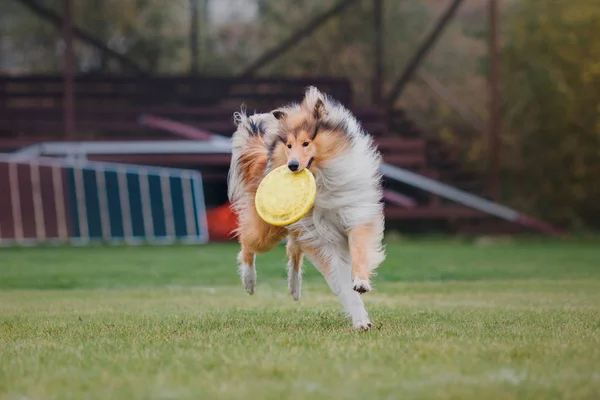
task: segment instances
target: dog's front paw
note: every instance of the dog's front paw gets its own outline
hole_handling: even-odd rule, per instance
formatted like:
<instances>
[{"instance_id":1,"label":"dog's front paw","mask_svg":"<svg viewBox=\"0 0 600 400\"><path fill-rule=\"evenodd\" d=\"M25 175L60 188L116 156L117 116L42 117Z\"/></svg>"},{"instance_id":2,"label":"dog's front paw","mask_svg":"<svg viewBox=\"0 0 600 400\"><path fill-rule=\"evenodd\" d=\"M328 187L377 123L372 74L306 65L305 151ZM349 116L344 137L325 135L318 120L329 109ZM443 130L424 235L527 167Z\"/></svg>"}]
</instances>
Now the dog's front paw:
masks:
<instances>
[{"instance_id":1,"label":"dog's front paw","mask_svg":"<svg viewBox=\"0 0 600 400\"><path fill-rule=\"evenodd\" d=\"M251 295L254 294L256 283L256 269L248 265L242 264L240 267L240 274L242 282L247 293Z\"/></svg>"},{"instance_id":2,"label":"dog's front paw","mask_svg":"<svg viewBox=\"0 0 600 400\"><path fill-rule=\"evenodd\" d=\"M371 286L369 281L357 278L355 278L353 282L353 290L361 294L367 292L371 291Z\"/></svg>"},{"instance_id":3,"label":"dog's front paw","mask_svg":"<svg viewBox=\"0 0 600 400\"><path fill-rule=\"evenodd\" d=\"M291 295L294 300L297 301L301 298L302 277L301 272L297 271L291 270L288 277L288 288Z\"/></svg>"},{"instance_id":4,"label":"dog's front paw","mask_svg":"<svg viewBox=\"0 0 600 400\"><path fill-rule=\"evenodd\" d=\"M364 320L366 321L358 321L354 322L353 326L355 330L363 331L367 331L371 329L373 327L372 323L368 320Z\"/></svg>"}]
</instances>

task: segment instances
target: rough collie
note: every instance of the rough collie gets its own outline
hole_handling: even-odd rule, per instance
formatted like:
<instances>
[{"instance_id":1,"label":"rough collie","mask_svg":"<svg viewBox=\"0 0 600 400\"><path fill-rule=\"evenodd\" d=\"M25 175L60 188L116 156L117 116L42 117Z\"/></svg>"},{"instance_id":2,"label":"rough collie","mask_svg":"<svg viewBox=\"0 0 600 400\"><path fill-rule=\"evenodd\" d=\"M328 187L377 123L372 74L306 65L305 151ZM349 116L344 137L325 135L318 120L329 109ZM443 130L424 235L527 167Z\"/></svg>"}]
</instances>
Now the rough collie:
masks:
<instances>
[{"instance_id":1,"label":"rough collie","mask_svg":"<svg viewBox=\"0 0 600 400\"><path fill-rule=\"evenodd\" d=\"M382 244L384 226L380 167L381 157L372 140L352 114L340 104L314 87L309 87L301 103L282 107L269 113L247 116L244 111L235 114L237 129L232 138L232 159L228 179L228 196L238 217L237 237L242 247L238 257L242 282L247 292L253 295L256 283L255 254L269 251L287 237L288 273L288 288L294 300L299 300L301 293L303 256L306 256L323 275L332 291L337 294L347 313L351 318L355 329L364 330L373 327L360 295L371 290L370 277L386 256ZM267 224L257 214L254 204L254 197L261 179L272 169L286 164L293 172L308 168L314 174L317 186L316 201L311 211L298 222L284 228Z\"/></svg>"}]
</instances>

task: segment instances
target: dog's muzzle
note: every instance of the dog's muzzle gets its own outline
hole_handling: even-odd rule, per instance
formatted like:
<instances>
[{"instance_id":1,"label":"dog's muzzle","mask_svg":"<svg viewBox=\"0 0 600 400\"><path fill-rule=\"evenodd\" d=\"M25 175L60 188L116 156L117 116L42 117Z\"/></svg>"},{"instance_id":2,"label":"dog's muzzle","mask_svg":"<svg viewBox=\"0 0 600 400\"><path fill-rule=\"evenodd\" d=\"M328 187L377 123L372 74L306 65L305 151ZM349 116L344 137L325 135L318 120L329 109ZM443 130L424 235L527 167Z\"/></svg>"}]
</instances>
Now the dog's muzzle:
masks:
<instances>
[{"instance_id":1,"label":"dog's muzzle","mask_svg":"<svg viewBox=\"0 0 600 400\"><path fill-rule=\"evenodd\" d=\"M288 163L288 167L291 171L296 172L299 168L299 162L296 160L292 160Z\"/></svg>"}]
</instances>

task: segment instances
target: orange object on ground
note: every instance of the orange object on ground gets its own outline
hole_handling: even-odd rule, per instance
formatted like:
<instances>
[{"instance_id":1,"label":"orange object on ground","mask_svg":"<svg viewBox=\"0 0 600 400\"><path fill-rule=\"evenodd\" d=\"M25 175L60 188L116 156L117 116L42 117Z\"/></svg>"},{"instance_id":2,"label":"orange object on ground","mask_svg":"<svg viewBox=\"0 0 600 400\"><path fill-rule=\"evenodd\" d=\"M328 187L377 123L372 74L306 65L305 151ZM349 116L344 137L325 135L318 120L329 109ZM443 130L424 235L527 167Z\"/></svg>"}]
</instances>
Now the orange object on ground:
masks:
<instances>
[{"instance_id":1,"label":"orange object on ground","mask_svg":"<svg viewBox=\"0 0 600 400\"><path fill-rule=\"evenodd\" d=\"M207 211L207 221L210 241L230 241L235 239L233 232L237 227L237 216L231 208L231 204L227 201L225 204L211 209Z\"/></svg>"}]
</instances>

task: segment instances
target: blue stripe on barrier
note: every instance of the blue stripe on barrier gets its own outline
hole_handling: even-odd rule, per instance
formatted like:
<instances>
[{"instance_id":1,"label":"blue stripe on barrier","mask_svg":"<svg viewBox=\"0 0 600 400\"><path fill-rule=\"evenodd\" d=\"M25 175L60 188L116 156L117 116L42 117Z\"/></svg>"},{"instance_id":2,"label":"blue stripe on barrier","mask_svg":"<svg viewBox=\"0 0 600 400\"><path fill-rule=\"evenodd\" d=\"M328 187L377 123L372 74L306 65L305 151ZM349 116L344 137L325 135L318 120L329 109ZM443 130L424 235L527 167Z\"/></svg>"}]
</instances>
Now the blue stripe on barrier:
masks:
<instances>
[{"instance_id":1,"label":"blue stripe on barrier","mask_svg":"<svg viewBox=\"0 0 600 400\"><path fill-rule=\"evenodd\" d=\"M142 207L140 183L139 182L139 174L132 173L128 172L126 175L127 179L127 186L129 194L129 203L131 218L132 232L132 236L141 238L145 236L144 220Z\"/></svg>"},{"instance_id":2,"label":"blue stripe on barrier","mask_svg":"<svg viewBox=\"0 0 600 400\"><path fill-rule=\"evenodd\" d=\"M154 235L157 237L166 237L167 235L165 219L163 196L161 184L161 176L157 175L148 175L148 182L150 197L151 212L154 230Z\"/></svg>"},{"instance_id":3,"label":"blue stripe on barrier","mask_svg":"<svg viewBox=\"0 0 600 400\"><path fill-rule=\"evenodd\" d=\"M199 210L197 206L198 202L198 196L196 192L196 185L195 185L193 180L189 180L188 183L191 187L191 192L194 206L193 208L195 229L199 236L201 236L203 232L203 229L200 223L199 212Z\"/></svg>"},{"instance_id":4,"label":"blue stripe on barrier","mask_svg":"<svg viewBox=\"0 0 600 400\"><path fill-rule=\"evenodd\" d=\"M191 232L187 232L185 209L182 180L181 177L170 177L171 198L173 210L173 217L175 229L175 235L179 237L187 236L191 234Z\"/></svg>"},{"instance_id":5,"label":"blue stripe on barrier","mask_svg":"<svg viewBox=\"0 0 600 400\"><path fill-rule=\"evenodd\" d=\"M108 211L110 217L109 221L111 237L114 238L124 238L125 234L124 229L120 195L118 183L118 175L116 171L104 171L105 178L106 192Z\"/></svg>"},{"instance_id":6,"label":"blue stripe on barrier","mask_svg":"<svg viewBox=\"0 0 600 400\"><path fill-rule=\"evenodd\" d=\"M98 239L102 238L102 228L100 208L96 176L96 171L91 169L85 169L82 171L83 179L83 183L85 198L86 213L88 226L88 234L91 239Z\"/></svg>"}]
</instances>

